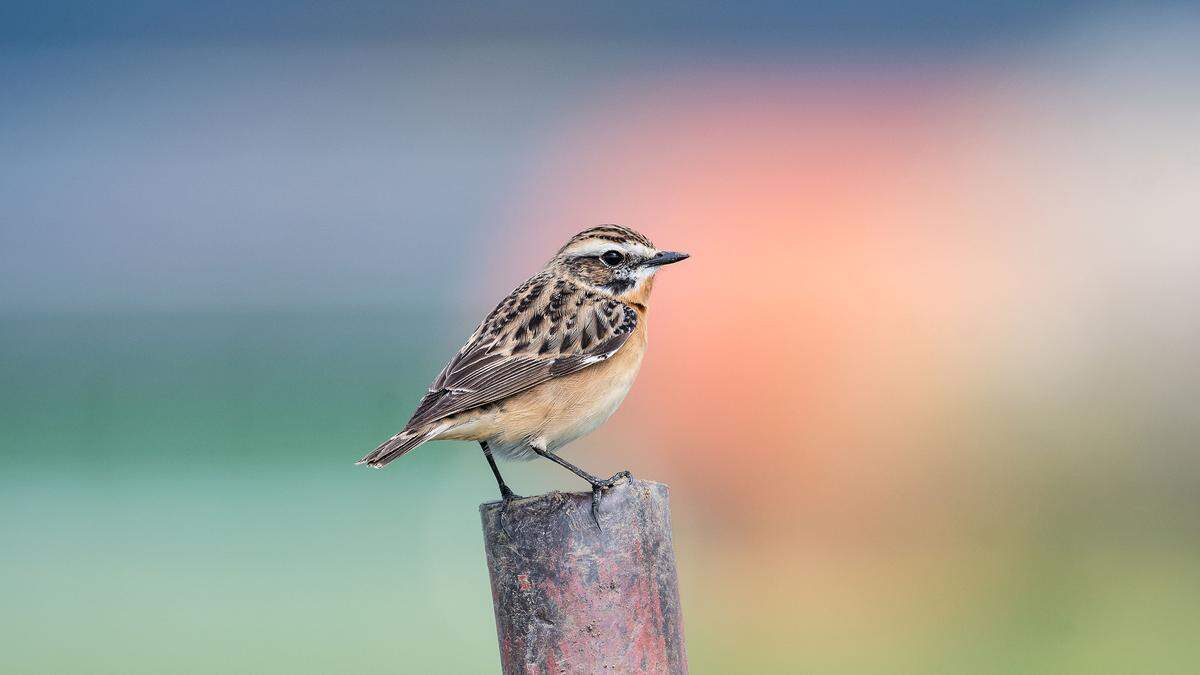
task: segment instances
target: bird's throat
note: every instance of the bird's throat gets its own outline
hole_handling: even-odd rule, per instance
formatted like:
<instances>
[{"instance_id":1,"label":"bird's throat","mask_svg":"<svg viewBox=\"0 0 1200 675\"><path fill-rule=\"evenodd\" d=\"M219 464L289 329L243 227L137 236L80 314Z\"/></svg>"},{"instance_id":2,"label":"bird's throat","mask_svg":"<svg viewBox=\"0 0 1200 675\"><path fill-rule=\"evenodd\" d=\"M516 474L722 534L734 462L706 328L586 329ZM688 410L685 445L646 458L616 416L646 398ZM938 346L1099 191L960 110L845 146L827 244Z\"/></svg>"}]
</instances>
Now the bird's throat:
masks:
<instances>
[{"instance_id":1,"label":"bird's throat","mask_svg":"<svg viewBox=\"0 0 1200 675\"><path fill-rule=\"evenodd\" d=\"M654 282L654 277L650 276L633 285L631 288L622 293L614 294L616 299L628 305L632 306L640 312L645 312L648 304L649 298Z\"/></svg>"}]
</instances>

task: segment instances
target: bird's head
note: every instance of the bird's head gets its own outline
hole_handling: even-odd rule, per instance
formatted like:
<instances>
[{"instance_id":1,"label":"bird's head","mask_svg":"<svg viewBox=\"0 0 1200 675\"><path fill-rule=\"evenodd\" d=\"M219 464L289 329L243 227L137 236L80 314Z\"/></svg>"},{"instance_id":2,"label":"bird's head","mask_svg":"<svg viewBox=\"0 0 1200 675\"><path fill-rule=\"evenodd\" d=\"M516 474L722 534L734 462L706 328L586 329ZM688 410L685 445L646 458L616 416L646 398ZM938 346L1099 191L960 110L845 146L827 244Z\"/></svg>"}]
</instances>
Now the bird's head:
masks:
<instances>
[{"instance_id":1,"label":"bird's head","mask_svg":"<svg viewBox=\"0 0 1200 675\"><path fill-rule=\"evenodd\" d=\"M653 284L653 277L661 266L687 259L689 254L659 250L643 235L631 229L616 225L602 225L585 230L574 236L560 249L549 265L578 282L600 293L621 299L644 303Z\"/></svg>"}]
</instances>

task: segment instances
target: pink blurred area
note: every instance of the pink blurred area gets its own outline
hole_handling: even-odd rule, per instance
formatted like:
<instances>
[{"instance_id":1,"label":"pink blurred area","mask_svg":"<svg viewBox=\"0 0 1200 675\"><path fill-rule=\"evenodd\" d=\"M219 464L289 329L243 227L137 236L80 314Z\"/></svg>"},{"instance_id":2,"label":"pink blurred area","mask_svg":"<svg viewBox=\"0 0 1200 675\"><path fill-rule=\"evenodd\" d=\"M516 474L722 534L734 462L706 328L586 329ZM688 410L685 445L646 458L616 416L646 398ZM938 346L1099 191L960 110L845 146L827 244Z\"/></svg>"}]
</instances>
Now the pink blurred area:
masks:
<instances>
[{"instance_id":1,"label":"pink blurred area","mask_svg":"<svg viewBox=\"0 0 1200 675\"><path fill-rule=\"evenodd\" d=\"M1174 90L1177 74L1130 66L1146 36L1099 35L1014 65L803 75L788 71L687 72L595 94L587 113L556 131L512 197L507 218L518 248L550 251L571 232L603 221L631 225L663 248L690 252L692 259L661 271L650 310L650 346L640 379L614 420L569 450L587 465L627 469L671 484L683 564L685 605L707 620L689 634L693 658L738 670L755 661L722 661L723 655L757 653L768 670L817 666L817 671L924 672L941 661L954 672L1000 662L1021 673L1020 649L1062 642L1027 630L1027 622L1064 616L1048 630L1076 630L1088 649L1063 649L1062 672L1156 662L1155 648L1173 652L1187 619L1154 635L1125 625L1127 612L1182 617L1182 606L1154 580L1183 574L1197 539L1179 540L1178 514L1195 507L1197 422L1188 411L1200 338L1200 192L1200 164L1178 155L1200 137L1196 95ZM1150 62L1176 63L1195 47L1167 40ZM1102 647L1117 635L1139 635L1132 650Z\"/></svg>"},{"instance_id":2,"label":"pink blurred area","mask_svg":"<svg viewBox=\"0 0 1200 675\"><path fill-rule=\"evenodd\" d=\"M1043 379L1070 381L1069 360L1111 339L1108 293L1120 286L1137 297L1143 291L1100 273L1113 267L1145 266L1147 253L1121 247L1142 235L1110 217L1113 211L1138 208L1115 193L1103 208L1090 202L1088 192L1120 178L1093 166L1079 151L1104 152L1091 137L1121 120L1112 103L1085 80L1047 94L1054 70L1042 64L1001 78L987 70L906 75L866 73L831 78L767 72L706 72L676 76L597 94L591 112L556 134L514 197L508 221L527 232L520 243L549 249L571 230L612 221L642 229L662 248L688 251L694 258L661 273L651 310L651 346L642 376L611 429L582 442L652 476L672 477L704 521L746 534L789 528L861 537L908 528L910 537L940 536L939 520L961 523L965 513L945 505L968 500L972 519L995 497L994 465L1010 463L997 446L1020 441L1015 464L1025 466L1024 453L1044 449L1050 459L1064 451L1046 430L1019 431L1023 406L1040 395ZM1137 146L1114 145L1110 150L1162 165L1156 138L1146 136ZM1150 235L1194 246L1194 235L1165 221L1151 228ZM1168 285L1195 273L1178 266L1151 276ZM1194 199L1173 206L1181 215L1198 213ZM1071 332L1087 334L1091 346L1071 344ZM1088 125L1077 125L1070 112L1087 113ZM1001 470L999 486L1017 479ZM1142 115L1162 112L1148 103Z\"/></svg>"},{"instance_id":3,"label":"pink blurred area","mask_svg":"<svg viewBox=\"0 0 1200 675\"><path fill-rule=\"evenodd\" d=\"M930 457L906 453L936 428L970 376L970 354L961 349L964 338L973 340L1013 298L1016 279L1006 273L1017 253L1000 233L971 226L971 176L963 168L972 162L969 124L980 114L954 81L883 82L870 93L828 82L709 76L624 92L568 133L529 184L536 186L516 219L539 231L588 218L626 223L645 230L660 247L689 251L693 259L660 275L651 312L652 347L641 379L618 422L642 444L664 449L675 473L701 493L726 494L738 525L774 527L763 507L783 498L806 510L845 503L836 493L898 472L919 474Z\"/></svg>"}]
</instances>

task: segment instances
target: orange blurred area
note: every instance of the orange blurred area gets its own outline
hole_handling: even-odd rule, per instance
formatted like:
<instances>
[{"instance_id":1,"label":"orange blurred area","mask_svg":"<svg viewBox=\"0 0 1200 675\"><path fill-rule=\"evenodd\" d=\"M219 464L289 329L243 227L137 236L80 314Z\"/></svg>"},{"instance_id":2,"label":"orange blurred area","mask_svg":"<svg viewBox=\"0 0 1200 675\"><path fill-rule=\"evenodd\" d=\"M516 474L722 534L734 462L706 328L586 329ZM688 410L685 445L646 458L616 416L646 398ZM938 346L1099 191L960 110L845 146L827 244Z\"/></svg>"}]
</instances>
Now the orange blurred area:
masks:
<instances>
[{"instance_id":1,"label":"orange blurred area","mask_svg":"<svg viewBox=\"0 0 1200 675\"><path fill-rule=\"evenodd\" d=\"M1174 294L1160 312L1120 329L1120 316L1145 312L1155 289L1197 280L1195 270L1172 262L1146 274L1145 239L1195 249L1197 236L1168 219L1137 230L1118 218L1144 208L1142 197L1116 191L1100 202L1086 196L1115 184L1124 165L1096 166L1088 153L1159 166L1168 185L1196 173L1194 164L1165 164L1161 152L1189 123L1162 127L1134 142L1102 131L1127 123L1107 102L1108 91L1087 77L1050 93L1054 75L1040 70L927 74L922 77L861 73L834 81L785 73L703 72L606 92L587 115L559 131L525 177L507 216L523 244L549 250L572 230L604 221L641 228L661 247L692 253L692 260L662 272L651 308L651 344L640 381L610 427L581 442L580 457L597 453L679 486L677 498L709 531L744 537L813 536L822 540L955 539L996 528L1023 537L1048 512L1077 509L1054 485L1080 455L1126 464L1139 410L1177 389L1120 385L1126 371L1171 372L1171 365L1120 345L1174 345L1197 328L1174 312L1191 293ZM1200 204L1174 195L1170 212L1184 218L1200 214ZM1172 442L1155 450L1174 463L1179 435L1168 435ZM1143 115L1163 117L1160 104L1145 101ZM1078 489L1090 494L1102 485L1085 478ZM1117 78L1106 87L1136 88L1133 80Z\"/></svg>"},{"instance_id":2,"label":"orange blurred area","mask_svg":"<svg viewBox=\"0 0 1200 675\"><path fill-rule=\"evenodd\" d=\"M969 384L980 339L996 328L1023 279L1010 273L1020 254L1002 232L974 227L971 134L979 134L979 113L966 104L947 106L945 100L966 99L955 81L886 83L868 95L821 83L720 77L623 92L611 106L620 110L617 122L600 112L567 131L528 182L537 189L520 201L512 220L529 225L529 241L546 239L545 232L604 220L641 227L661 247L691 252L693 259L661 274L652 308L652 345L638 386L617 420L639 444L669 454L673 471L700 493L726 495L721 509L740 526L776 527L765 507L784 499L799 508L875 508L845 502L846 490L868 501L882 499L895 474L919 477L936 458L919 447L938 431Z\"/></svg>"}]
</instances>

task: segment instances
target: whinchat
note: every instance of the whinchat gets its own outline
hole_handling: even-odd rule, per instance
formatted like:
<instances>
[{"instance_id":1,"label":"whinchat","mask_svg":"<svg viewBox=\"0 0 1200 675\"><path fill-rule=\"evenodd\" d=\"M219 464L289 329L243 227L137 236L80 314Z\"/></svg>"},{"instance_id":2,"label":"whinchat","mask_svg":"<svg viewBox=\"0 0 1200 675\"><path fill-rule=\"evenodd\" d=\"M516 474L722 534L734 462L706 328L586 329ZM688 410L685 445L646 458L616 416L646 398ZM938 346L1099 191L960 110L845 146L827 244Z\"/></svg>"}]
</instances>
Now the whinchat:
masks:
<instances>
[{"instance_id":1,"label":"whinchat","mask_svg":"<svg viewBox=\"0 0 1200 675\"><path fill-rule=\"evenodd\" d=\"M625 227L604 224L575 234L539 272L525 281L496 306L434 380L404 428L358 462L380 468L429 440L467 440L479 442L506 503L517 497L503 479L492 454L519 460L542 456L577 474L591 485L593 518L597 518L602 491L630 473L625 470L607 479L598 478L556 455L560 448L594 430L612 415L628 392L638 372L646 347L646 311L656 272L662 266L686 259L688 254L659 250L645 236Z\"/></svg>"}]
</instances>

